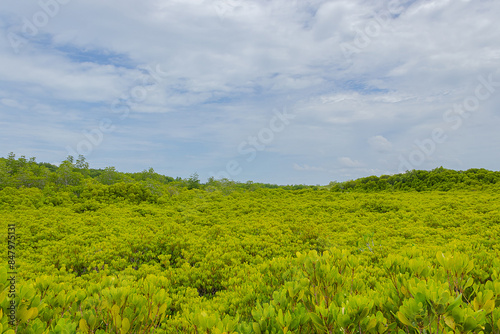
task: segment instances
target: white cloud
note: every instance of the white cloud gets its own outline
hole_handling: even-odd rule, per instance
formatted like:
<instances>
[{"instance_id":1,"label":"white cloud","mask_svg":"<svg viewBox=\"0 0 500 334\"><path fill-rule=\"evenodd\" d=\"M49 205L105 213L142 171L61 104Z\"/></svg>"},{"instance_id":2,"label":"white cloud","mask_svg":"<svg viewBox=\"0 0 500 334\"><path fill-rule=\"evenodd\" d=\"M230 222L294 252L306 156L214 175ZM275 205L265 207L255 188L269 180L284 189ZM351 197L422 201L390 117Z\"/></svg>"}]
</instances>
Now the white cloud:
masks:
<instances>
[{"instance_id":1,"label":"white cloud","mask_svg":"<svg viewBox=\"0 0 500 334\"><path fill-rule=\"evenodd\" d=\"M3 105L14 108L23 110L27 107L17 101L12 99L4 98L0 100L0 101Z\"/></svg>"},{"instance_id":2,"label":"white cloud","mask_svg":"<svg viewBox=\"0 0 500 334\"><path fill-rule=\"evenodd\" d=\"M343 167L358 167L362 165L361 163L348 157L342 157L338 159L338 161L341 165Z\"/></svg>"},{"instance_id":3,"label":"white cloud","mask_svg":"<svg viewBox=\"0 0 500 334\"><path fill-rule=\"evenodd\" d=\"M322 172L326 172L327 170L326 168L320 167L310 166L306 164L302 165L300 165L296 163L293 164L293 169L299 171L303 171Z\"/></svg>"},{"instance_id":4,"label":"white cloud","mask_svg":"<svg viewBox=\"0 0 500 334\"><path fill-rule=\"evenodd\" d=\"M371 148L379 152L386 152L391 151L393 146L391 142L384 137L380 135L375 136L371 137L368 140L368 144L369 144Z\"/></svg>"}]
</instances>

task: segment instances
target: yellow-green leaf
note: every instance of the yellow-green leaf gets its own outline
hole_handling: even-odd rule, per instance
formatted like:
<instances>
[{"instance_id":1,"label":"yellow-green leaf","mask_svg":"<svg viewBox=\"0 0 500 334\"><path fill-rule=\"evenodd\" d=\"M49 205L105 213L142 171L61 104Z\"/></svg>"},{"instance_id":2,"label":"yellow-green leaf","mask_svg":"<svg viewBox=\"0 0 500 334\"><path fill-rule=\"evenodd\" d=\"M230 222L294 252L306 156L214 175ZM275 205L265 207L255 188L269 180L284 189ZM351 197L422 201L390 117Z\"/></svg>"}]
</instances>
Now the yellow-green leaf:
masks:
<instances>
[{"instance_id":1,"label":"yellow-green leaf","mask_svg":"<svg viewBox=\"0 0 500 334\"><path fill-rule=\"evenodd\" d=\"M255 322L253 322L252 326L255 333L257 334L261 334L261 332L259 324Z\"/></svg>"},{"instance_id":2,"label":"yellow-green leaf","mask_svg":"<svg viewBox=\"0 0 500 334\"><path fill-rule=\"evenodd\" d=\"M115 327L120 328L122 327L122 323L120 315L119 314L117 315L113 319Z\"/></svg>"},{"instance_id":3,"label":"yellow-green leaf","mask_svg":"<svg viewBox=\"0 0 500 334\"><path fill-rule=\"evenodd\" d=\"M464 289L465 289L473 285L474 281L472 278L469 278L464 287Z\"/></svg>"},{"instance_id":4,"label":"yellow-green leaf","mask_svg":"<svg viewBox=\"0 0 500 334\"><path fill-rule=\"evenodd\" d=\"M372 318L369 322L366 328L366 331L368 331L376 326L377 322L377 319L376 318Z\"/></svg>"},{"instance_id":5,"label":"yellow-green leaf","mask_svg":"<svg viewBox=\"0 0 500 334\"><path fill-rule=\"evenodd\" d=\"M404 324L408 326L412 326L411 322L408 320L404 314L398 311L397 314L398 319Z\"/></svg>"},{"instance_id":6,"label":"yellow-green leaf","mask_svg":"<svg viewBox=\"0 0 500 334\"><path fill-rule=\"evenodd\" d=\"M89 322L88 322L91 327L94 327L96 325L97 321L96 317L92 314L89 317Z\"/></svg>"},{"instance_id":7,"label":"yellow-green leaf","mask_svg":"<svg viewBox=\"0 0 500 334\"><path fill-rule=\"evenodd\" d=\"M123 318L122 323L121 329L121 333L124 334L128 332L130 328L130 322L128 318Z\"/></svg>"},{"instance_id":8,"label":"yellow-green leaf","mask_svg":"<svg viewBox=\"0 0 500 334\"><path fill-rule=\"evenodd\" d=\"M495 307L495 301L490 299L483 305L483 309L486 313L487 314L491 313Z\"/></svg>"},{"instance_id":9,"label":"yellow-green leaf","mask_svg":"<svg viewBox=\"0 0 500 334\"><path fill-rule=\"evenodd\" d=\"M445 322L448 326L454 330L455 330L455 322L453 317L451 316L445 316L444 321L445 319Z\"/></svg>"},{"instance_id":10,"label":"yellow-green leaf","mask_svg":"<svg viewBox=\"0 0 500 334\"><path fill-rule=\"evenodd\" d=\"M83 319L80 319L79 324L79 329L83 331L84 332L88 332L89 330L89 328L85 319L81 318Z\"/></svg>"},{"instance_id":11,"label":"yellow-green leaf","mask_svg":"<svg viewBox=\"0 0 500 334\"><path fill-rule=\"evenodd\" d=\"M4 300L7 294L7 291L9 290L5 290L1 293L0 294L0 304L3 303Z\"/></svg>"},{"instance_id":12,"label":"yellow-green leaf","mask_svg":"<svg viewBox=\"0 0 500 334\"><path fill-rule=\"evenodd\" d=\"M30 319L35 319L38 315L38 309L36 307L32 307L32 309L31 307L29 311L30 313Z\"/></svg>"},{"instance_id":13,"label":"yellow-green leaf","mask_svg":"<svg viewBox=\"0 0 500 334\"><path fill-rule=\"evenodd\" d=\"M26 306L22 306L18 311L18 316L21 321L28 321L26 320L30 319L31 314L30 311L27 310Z\"/></svg>"},{"instance_id":14,"label":"yellow-green leaf","mask_svg":"<svg viewBox=\"0 0 500 334\"><path fill-rule=\"evenodd\" d=\"M111 309L111 313L113 317L115 317L119 314L120 310L120 307L119 306L115 304Z\"/></svg>"},{"instance_id":15,"label":"yellow-green leaf","mask_svg":"<svg viewBox=\"0 0 500 334\"><path fill-rule=\"evenodd\" d=\"M160 315L164 313L165 313L165 312L167 308L167 304L165 302L164 304L160 306L159 311L158 311Z\"/></svg>"}]
</instances>

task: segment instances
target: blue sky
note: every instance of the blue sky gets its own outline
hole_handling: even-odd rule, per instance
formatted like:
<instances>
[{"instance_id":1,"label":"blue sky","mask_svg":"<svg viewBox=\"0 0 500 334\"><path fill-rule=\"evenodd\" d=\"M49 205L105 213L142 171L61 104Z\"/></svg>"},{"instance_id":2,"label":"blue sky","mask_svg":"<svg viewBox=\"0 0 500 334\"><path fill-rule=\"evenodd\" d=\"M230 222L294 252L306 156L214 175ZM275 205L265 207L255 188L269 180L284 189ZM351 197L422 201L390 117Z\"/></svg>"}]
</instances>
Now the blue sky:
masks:
<instances>
[{"instance_id":1,"label":"blue sky","mask_svg":"<svg viewBox=\"0 0 500 334\"><path fill-rule=\"evenodd\" d=\"M212 176L237 180L286 184L325 184L372 175L393 174L410 169L431 169L441 166L452 169L485 168L498 171L500 144L500 28L496 22L500 14L500 1L466 0L377 1L347 0L330 1L312 0L146 0L142 1L52 0L28 1L5 0L0 3L0 157L11 152L58 165L69 154L84 154L93 168L112 166L123 172L141 171L150 167L165 175L187 177L196 171L203 181Z\"/></svg>"}]
</instances>

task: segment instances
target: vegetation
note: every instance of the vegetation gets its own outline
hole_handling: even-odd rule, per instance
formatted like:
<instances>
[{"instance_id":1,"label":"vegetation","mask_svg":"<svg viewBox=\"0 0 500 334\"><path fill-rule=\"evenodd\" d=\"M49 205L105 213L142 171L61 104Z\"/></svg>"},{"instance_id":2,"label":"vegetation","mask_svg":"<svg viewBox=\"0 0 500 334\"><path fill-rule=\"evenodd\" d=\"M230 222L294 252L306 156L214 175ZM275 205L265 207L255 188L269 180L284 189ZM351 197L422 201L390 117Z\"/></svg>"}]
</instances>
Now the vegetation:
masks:
<instances>
[{"instance_id":1,"label":"vegetation","mask_svg":"<svg viewBox=\"0 0 500 334\"><path fill-rule=\"evenodd\" d=\"M391 176L372 177L324 186L282 186L211 179L203 185L195 173L188 180L159 175L152 169L138 173L121 173L112 168L92 170L81 156L76 161L71 157L56 166L12 155L0 159L0 214L3 225L1 235L5 246L0 267L0 333L343 333L347 334L500 333L500 173L478 169L461 172L439 168L432 171L414 171ZM17 273L15 285L16 323L9 326L12 279L12 260ZM16 226L15 258L8 254L8 225Z\"/></svg>"}]
</instances>

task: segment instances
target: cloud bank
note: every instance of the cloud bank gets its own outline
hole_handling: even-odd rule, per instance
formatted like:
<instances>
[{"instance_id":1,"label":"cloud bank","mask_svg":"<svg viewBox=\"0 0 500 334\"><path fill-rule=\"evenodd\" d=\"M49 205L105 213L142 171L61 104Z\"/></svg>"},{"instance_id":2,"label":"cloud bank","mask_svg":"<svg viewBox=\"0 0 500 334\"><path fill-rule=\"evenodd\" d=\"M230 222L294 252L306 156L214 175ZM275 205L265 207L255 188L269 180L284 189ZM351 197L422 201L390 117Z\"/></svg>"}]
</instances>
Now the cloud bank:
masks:
<instances>
[{"instance_id":1,"label":"cloud bank","mask_svg":"<svg viewBox=\"0 0 500 334\"><path fill-rule=\"evenodd\" d=\"M495 22L500 13L500 3L495 1L397 0L373 2L358 0L343 1L295 0L250 1L232 0L109 1L45 0L31 3L5 0L0 5L0 154L5 157L10 151L57 164L69 154L84 154L93 167L115 166L122 171L140 171L151 166L163 174L186 177L195 172L203 179L213 176L285 184L322 184L375 174L391 174L410 169L432 169L440 166L456 169L479 167L498 170L500 85L500 29ZM285 122L276 118L276 112L291 115Z\"/></svg>"}]
</instances>

